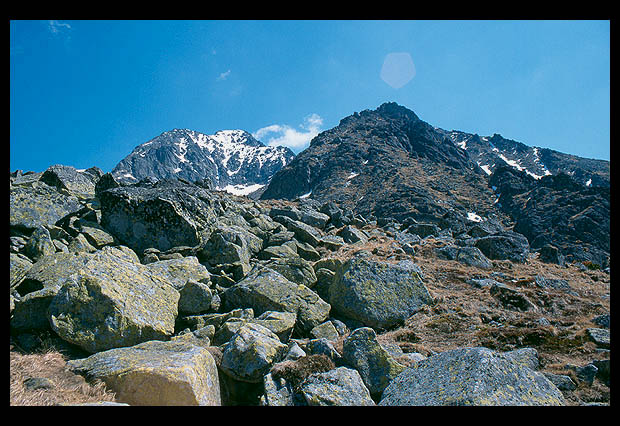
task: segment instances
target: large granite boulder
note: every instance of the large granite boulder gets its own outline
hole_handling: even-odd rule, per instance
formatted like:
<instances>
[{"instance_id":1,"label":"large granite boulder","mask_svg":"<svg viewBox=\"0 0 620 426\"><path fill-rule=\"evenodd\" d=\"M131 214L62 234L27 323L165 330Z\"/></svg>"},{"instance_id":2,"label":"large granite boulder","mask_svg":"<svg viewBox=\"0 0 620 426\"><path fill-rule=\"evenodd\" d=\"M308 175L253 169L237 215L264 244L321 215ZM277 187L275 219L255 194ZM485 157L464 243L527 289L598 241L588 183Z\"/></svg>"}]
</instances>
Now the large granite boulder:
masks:
<instances>
[{"instance_id":1,"label":"large granite boulder","mask_svg":"<svg viewBox=\"0 0 620 426\"><path fill-rule=\"evenodd\" d=\"M90 352L97 352L119 347L131 346L149 340L165 340L172 335L178 310L179 292L162 276L152 273L146 266L131 262L102 250L93 256L86 266L70 277L51 302L49 309L50 320L52 328L61 338Z\"/></svg>"},{"instance_id":2,"label":"large granite boulder","mask_svg":"<svg viewBox=\"0 0 620 426\"><path fill-rule=\"evenodd\" d=\"M494 260L508 260L519 263L526 263L530 250L529 242L526 237L518 233L510 231L506 231L501 233L479 238L474 245L488 258Z\"/></svg>"},{"instance_id":3,"label":"large granite boulder","mask_svg":"<svg viewBox=\"0 0 620 426\"><path fill-rule=\"evenodd\" d=\"M83 207L78 198L72 195L67 195L59 193L56 189L40 182L33 182L31 186L11 186L10 191L10 226L20 229L33 229L43 225L55 225L57 221L70 214L79 211Z\"/></svg>"},{"instance_id":4,"label":"large granite boulder","mask_svg":"<svg viewBox=\"0 0 620 426\"><path fill-rule=\"evenodd\" d=\"M255 383L262 382L264 375L268 372L272 365L283 358L288 348L285 344L281 343L277 335L262 325L251 323L242 325L226 345L223 351L220 367L222 371L234 379L244 382Z\"/></svg>"},{"instance_id":5,"label":"large granite boulder","mask_svg":"<svg viewBox=\"0 0 620 426\"><path fill-rule=\"evenodd\" d=\"M74 371L103 381L116 395L116 400L133 405L144 405L148 406L167 405L181 406L190 405L213 406L221 405L220 387L216 363L210 352L204 348L180 341L163 342L159 341L149 341L130 347L113 349L97 353L87 358L69 361L68 366Z\"/></svg>"},{"instance_id":6,"label":"large granite boulder","mask_svg":"<svg viewBox=\"0 0 620 426\"><path fill-rule=\"evenodd\" d=\"M331 306L305 285L293 283L281 274L268 268L258 265L245 278L222 293L222 300L225 309L230 310L237 308L252 308L257 316L266 311L292 312L297 314L296 329L303 333L308 332L314 327L327 320Z\"/></svg>"},{"instance_id":7,"label":"large granite boulder","mask_svg":"<svg viewBox=\"0 0 620 426\"><path fill-rule=\"evenodd\" d=\"M326 372L315 373L309 376L304 382L301 387L300 392L309 406L374 406L375 404L359 373L356 370L344 367L340 367Z\"/></svg>"},{"instance_id":8,"label":"large granite boulder","mask_svg":"<svg viewBox=\"0 0 620 426\"><path fill-rule=\"evenodd\" d=\"M69 195L73 195L83 199L93 198L95 195L95 186L98 180L103 174L101 170L95 167L87 170L81 171L71 166L59 165L53 165L46 170L41 176L40 181L57 188L58 191Z\"/></svg>"},{"instance_id":9,"label":"large granite boulder","mask_svg":"<svg viewBox=\"0 0 620 426\"><path fill-rule=\"evenodd\" d=\"M564 397L554 384L541 373L534 371L523 363L512 358L485 348L480 347L451 350L434 355L405 370L391 382L385 390L379 405L388 406L416 405L565 405Z\"/></svg>"},{"instance_id":10,"label":"large granite boulder","mask_svg":"<svg viewBox=\"0 0 620 426\"><path fill-rule=\"evenodd\" d=\"M359 321L368 326L376 328L386 328L401 323L423 306L432 303L432 298L421 278L422 272L420 268L412 262L407 260L396 263L390 263L369 259L362 256L356 256L340 267L329 288L329 302L335 311L348 318Z\"/></svg>"},{"instance_id":11,"label":"large granite boulder","mask_svg":"<svg viewBox=\"0 0 620 426\"><path fill-rule=\"evenodd\" d=\"M197 186L177 181L161 181L151 185L120 187L109 189L100 193L101 213L101 224L120 241L140 253L151 247L164 251L177 246L185 246L194 247L206 240L217 217L223 210L218 195Z\"/></svg>"},{"instance_id":12,"label":"large granite boulder","mask_svg":"<svg viewBox=\"0 0 620 426\"><path fill-rule=\"evenodd\" d=\"M150 263L145 268L152 273L161 277L176 289L179 290L183 288L189 280L207 283L210 279L210 275L206 267L201 264L195 256L188 256L177 259L162 260Z\"/></svg>"},{"instance_id":13,"label":"large granite boulder","mask_svg":"<svg viewBox=\"0 0 620 426\"><path fill-rule=\"evenodd\" d=\"M400 374L406 367L394 360L390 354L379 343L375 332L372 328L364 327L355 330L346 338L343 344L343 357L346 363L357 370L360 374L361 378L371 394L376 397L380 397L385 388L389 385L390 381Z\"/></svg>"}]
</instances>

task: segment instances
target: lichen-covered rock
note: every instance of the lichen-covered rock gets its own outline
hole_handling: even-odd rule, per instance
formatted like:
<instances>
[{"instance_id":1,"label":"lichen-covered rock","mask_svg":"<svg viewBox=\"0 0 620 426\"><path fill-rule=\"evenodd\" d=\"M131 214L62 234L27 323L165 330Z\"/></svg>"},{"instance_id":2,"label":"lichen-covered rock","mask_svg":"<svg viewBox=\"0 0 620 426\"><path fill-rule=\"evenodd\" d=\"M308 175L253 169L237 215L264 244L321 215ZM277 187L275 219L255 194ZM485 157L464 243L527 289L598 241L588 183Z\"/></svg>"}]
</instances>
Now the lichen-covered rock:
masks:
<instances>
[{"instance_id":1,"label":"lichen-covered rock","mask_svg":"<svg viewBox=\"0 0 620 426\"><path fill-rule=\"evenodd\" d=\"M76 372L104 381L109 389L115 392L117 400L132 405L154 406L159 405L190 405L213 406L221 405L220 387L216 363L207 349L182 341L163 342L159 341L149 341L130 347L113 349L97 353L87 358L68 362L69 367Z\"/></svg>"},{"instance_id":2,"label":"lichen-covered rock","mask_svg":"<svg viewBox=\"0 0 620 426\"><path fill-rule=\"evenodd\" d=\"M162 181L152 185L119 187L106 190L100 193L99 197L101 205L101 225L121 242L139 253L150 247L164 251L176 246L188 246L193 247L199 245L208 234L217 217L223 210L216 195L198 186L175 181Z\"/></svg>"},{"instance_id":3,"label":"lichen-covered rock","mask_svg":"<svg viewBox=\"0 0 620 426\"><path fill-rule=\"evenodd\" d=\"M10 325L12 329L20 332L28 330L35 330L40 331L50 329L49 320L47 314L47 310L51 302L57 293L58 290L52 287L47 287L40 290L34 291L27 294L19 300L15 302L15 306L13 311Z\"/></svg>"},{"instance_id":4,"label":"lichen-covered rock","mask_svg":"<svg viewBox=\"0 0 620 426\"><path fill-rule=\"evenodd\" d=\"M22 281L28 271L33 265L33 263L27 257L20 254L14 253L10 253L10 288L18 286Z\"/></svg>"},{"instance_id":5,"label":"lichen-covered rock","mask_svg":"<svg viewBox=\"0 0 620 426\"><path fill-rule=\"evenodd\" d=\"M34 230L23 250L23 253L35 262L45 256L55 253L56 249L49 232L45 227L39 227Z\"/></svg>"},{"instance_id":6,"label":"lichen-covered rock","mask_svg":"<svg viewBox=\"0 0 620 426\"><path fill-rule=\"evenodd\" d=\"M407 260L399 262L395 264L367 259L362 256L356 256L345 263L338 271L329 288L329 302L335 310L344 316L361 322L365 325L378 328L385 328L398 324L410 316L423 306L431 303L433 299L422 281L420 268L412 262Z\"/></svg>"},{"instance_id":7,"label":"lichen-covered rock","mask_svg":"<svg viewBox=\"0 0 620 426\"><path fill-rule=\"evenodd\" d=\"M86 199L95 197L95 186L101 175L90 169L88 174L86 171L79 171L75 168L71 166L59 165L52 165L41 176L40 181L57 188L58 191Z\"/></svg>"},{"instance_id":8,"label":"lichen-covered rock","mask_svg":"<svg viewBox=\"0 0 620 426\"><path fill-rule=\"evenodd\" d=\"M268 329L278 336L281 342L286 343L289 339L295 326L296 316L294 313L286 312L266 311L256 318L238 318L232 317L220 326L214 338L214 344L219 345L224 344L229 341L236 332L244 325L248 323L258 324Z\"/></svg>"},{"instance_id":9,"label":"lichen-covered rock","mask_svg":"<svg viewBox=\"0 0 620 426\"><path fill-rule=\"evenodd\" d=\"M178 308L179 293L163 278L149 271L146 266L126 261L119 257L113 256L106 252L99 252L89 261L87 265L69 278L52 301L49 308L50 320L53 329L61 338L90 352L96 352L119 347L131 346L149 340L165 340L173 334Z\"/></svg>"},{"instance_id":10,"label":"lichen-covered rock","mask_svg":"<svg viewBox=\"0 0 620 426\"><path fill-rule=\"evenodd\" d=\"M344 367L340 367L326 372L312 374L305 380L300 390L308 405L313 406L374 406L375 404L371 397L369 392L357 371Z\"/></svg>"},{"instance_id":11,"label":"lichen-covered rock","mask_svg":"<svg viewBox=\"0 0 620 426\"><path fill-rule=\"evenodd\" d=\"M34 182L31 186L12 186L10 190L10 227L33 229L43 225L55 225L56 222L67 215L79 211L83 206L76 197L62 194L46 184L38 182Z\"/></svg>"},{"instance_id":12,"label":"lichen-covered rock","mask_svg":"<svg viewBox=\"0 0 620 426\"><path fill-rule=\"evenodd\" d=\"M182 257L184 258L164 260L149 263L145 268L155 275L161 276L166 281L177 290L182 289L190 279L196 281L206 283L210 281L210 274L204 265L200 264L197 257L193 256Z\"/></svg>"},{"instance_id":13,"label":"lichen-covered rock","mask_svg":"<svg viewBox=\"0 0 620 426\"><path fill-rule=\"evenodd\" d=\"M211 307L213 297L213 293L207 284L190 279L180 290L179 308L179 312L183 313L196 314L209 310Z\"/></svg>"},{"instance_id":14,"label":"lichen-covered rock","mask_svg":"<svg viewBox=\"0 0 620 426\"><path fill-rule=\"evenodd\" d=\"M264 375L268 372L272 365L284 357L288 348L285 344L281 343L277 335L259 324L247 323L242 326L232 337L224 349L220 366L221 370L231 377L242 382L257 383L262 381Z\"/></svg>"},{"instance_id":15,"label":"lichen-covered rock","mask_svg":"<svg viewBox=\"0 0 620 426\"><path fill-rule=\"evenodd\" d=\"M295 284L279 273L268 268L257 266L248 276L222 293L222 300L226 309L245 308L252 308L256 314L261 314L266 311L292 312L297 314L296 328L301 332L307 332L327 319L331 307L309 288L302 284Z\"/></svg>"},{"instance_id":16,"label":"lichen-covered rock","mask_svg":"<svg viewBox=\"0 0 620 426\"><path fill-rule=\"evenodd\" d=\"M484 347L451 350L434 355L405 370L393 380L385 390L379 403L383 406L418 405L565 405L564 397L554 384L543 375L501 354Z\"/></svg>"},{"instance_id":17,"label":"lichen-covered rock","mask_svg":"<svg viewBox=\"0 0 620 426\"><path fill-rule=\"evenodd\" d=\"M54 288L56 292L60 289L66 280L73 274L74 274L92 259L92 255L85 253L65 253L59 252L42 258L31 266L25 274L21 283L14 285L20 295L24 295L30 292L40 290L44 288Z\"/></svg>"},{"instance_id":18,"label":"lichen-covered rock","mask_svg":"<svg viewBox=\"0 0 620 426\"><path fill-rule=\"evenodd\" d=\"M317 247L321 242L323 234L320 230L303 222L292 219L289 216L274 216L274 220L284 225L287 229L289 231L293 232L298 240L309 244L314 247Z\"/></svg>"},{"instance_id":19,"label":"lichen-covered rock","mask_svg":"<svg viewBox=\"0 0 620 426\"><path fill-rule=\"evenodd\" d=\"M302 284L311 289L317 283L317 278L311 262L298 257L294 258L278 259L273 259L265 265L265 266L278 272L284 276L289 280L297 284Z\"/></svg>"},{"instance_id":20,"label":"lichen-covered rock","mask_svg":"<svg viewBox=\"0 0 620 426\"><path fill-rule=\"evenodd\" d=\"M366 386L372 395L376 396L380 396L384 390L394 378L400 374L406 367L394 360L390 354L379 344L375 331L367 327L355 329L346 339L343 344L343 357L346 363L357 370Z\"/></svg>"}]
</instances>

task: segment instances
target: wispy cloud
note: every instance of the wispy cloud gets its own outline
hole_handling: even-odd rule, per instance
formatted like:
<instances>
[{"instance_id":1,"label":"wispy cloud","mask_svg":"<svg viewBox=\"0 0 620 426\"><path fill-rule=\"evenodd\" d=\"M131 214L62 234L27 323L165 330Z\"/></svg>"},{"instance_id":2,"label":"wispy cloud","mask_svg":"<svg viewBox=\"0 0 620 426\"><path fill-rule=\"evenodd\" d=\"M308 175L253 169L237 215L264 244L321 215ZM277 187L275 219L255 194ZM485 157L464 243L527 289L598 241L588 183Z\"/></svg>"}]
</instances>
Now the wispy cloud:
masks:
<instances>
[{"instance_id":1,"label":"wispy cloud","mask_svg":"<svg viewBox=\"0 0 620 426\"><path fill-rule=\"evenodd\" d=\"M231 73L231 71L229 68L228 70L218 75L220 76L217 77L217 81L221 81L226 80Z\"/></svg>"},{"instance_id":2,"label":"wispy cloud","mask_svg":"<svg viewBox=\"0 0 620 426\"><path fill-rule=\"evenodd\" d=\"M49 31L53 34L57 34L66 33L71 30L72 27L68 23L59 21L57 20L49 20L48 23L48 27Z\"/></svg>"},{"instance_id":3,"label":"wispy cloud","mask_svg":"<svg viewBox=\"0 0 620 426\"><path fill-rule=\"evenodd\" d=\"M312 139L320 132L323 120L318 114L314 113L305 117L303 122L298 129L292 127L288 125L274 124L259 129L252 135L257 139L263 141L266 145L273 146L286 146L294 150L300 150L306 147Z\"/></svg>"}]
</instances>

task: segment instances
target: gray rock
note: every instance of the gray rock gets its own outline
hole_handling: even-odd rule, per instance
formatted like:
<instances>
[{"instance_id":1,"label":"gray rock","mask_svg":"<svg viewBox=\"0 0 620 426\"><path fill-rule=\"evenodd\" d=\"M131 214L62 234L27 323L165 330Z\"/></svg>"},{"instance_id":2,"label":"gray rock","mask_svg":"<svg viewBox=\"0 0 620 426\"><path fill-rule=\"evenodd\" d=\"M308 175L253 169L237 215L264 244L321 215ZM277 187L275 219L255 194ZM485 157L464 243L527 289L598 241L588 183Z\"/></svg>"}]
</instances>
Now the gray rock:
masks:
<instances>
[{"instance_id":1,"label":"gray rock","mask_svg":"<svg viewBox=\"0 0 620 426\"><path fill-rule=\"evenodd\" d=\"M376 397L380 396L384 390L394 378L398 376L406 367L395 361L389 353L379 344L376 334L373 329L366 327L355 329L346 339L343 344L343 357L345 362L359 372L361 377L371 394Z\"/></svg>"},{"instance_id":2,"label":"gray rock","mask_svg":"<svg viewBox=\"0 0 620 426\"><path fill-rule=\"evenodd\" d=\"M339 231L337 235L341 236L346 243L351 244L359 243L364 245L368 240L367 236L363 232L352 226L348 225Z\"/></svg>"},{"instance_id":3,"label":"gray rock","mask_svg":"<svg viewBox=\"0 0 620 426\"><path fill-rule=\"evenodd\" d=\"M302 284L309 288L313 288L317 281L317 278L312 263L301 258L289 258L285 259L273 259L265 265L267 267L281 274L291 281L297 284Z\"/></svg>"},{"instance_id":4,"label":"gray rock","mask_svg":"<svg viewBox=\"0 0 620 426\"><path fill-rule=\"evenodd\" d=\"M23 253L35 262L45 256L55 253L56 249L49 232L45 227L38 227L33 232L23 250Z\"/></svg>"},{"instance_id":5,"label":"gray rock","mask_svg":"<svg viewBox=\"0 0 620 426\"><path fill-rule=\"evenodd\" d=\"M31 187L21 186L10 188L10 227L32 229L45 225L54 225L62 218L81 209L82 205L76 197L62 194L46 184L36 182Z\"/></svg>"},{"instance_id":6,"label":"gray rock","mask_svg":"<svg viewBox=\"0 0 620 426\"><path fill-rule=\"evenodd\" d=\"M315 326L322 323L327 319L331 307L315 293L303 284L295 284L279 273L268 268L257 266L248 276L222 293L222 300L226 309L232 309L240 307L251 307L259 315L266 311L281 311L296 313L297 317L296 329L302 332L308 332Z\"/></svg>"},{"instance_id":7,"label":"gray rock","mask_svg":"<svg viewBox=\"0 0 620 426\"><path fill-rule=\"evenodd\" d=\"M348 318L359 321L368 326L382 328L393 326L403 321L425 305L432 303L432 299L421 278L422 272L419 267L410 261L401 261L395 264L370 260L360 256L356 256L345 263L338 271L329 288L329 301L335 311Z\"/></svg>"},{"instance_id":8,"label":"gray rock","mask_svg":"<svg viewBox=\"0 0 620 426\"><path fill-rule=\"evenodd\" d=\"M101 207L101 225L122 243L140 253L145 249L151 247L164 251L176 246L198 246L214 224L216 219L223 211L219 196L195 185L186 184L179 182L162 181L150 186L119 187L102 191L99 196Z\"/></svg>"},{"instance_id":9,"label":"gray rock","mask_svg":"<svg viewBox=\"0 0 620 426\"><path fill-rule=\"evenodd\" d=\"M189 279L185 285L179 290L180 297L178 302L179 312L193 314L201 313L210 309L213 296L213 293L207 284Z\"/></svg>"},{"instance_id":10,"label":"gray rock","mask_svg":"<svg viewBox=\"0 0 620 426\"><path fill-rule=\"evenodd\" d=\"M16 287L21 283L29 269L31 268L33 264L30 259L23 255L14 253L10 253L10 288Z\"/></svg>"},{"instance_id":11,"label":"gray rock","mask_svg":"<svg viewBox=\"0 0 620 426\"><path fill-rule=\"evenodd\" d=\"M311 336L316 339L324 338L328 340L337 340L339 336L338 332L331 321L327 321L318 325L311 330L310 333Z\"/></svg>"},{"instance_id":12,"label":"gray rock","mask_svg":"<svg viewBox=\"0 0 620 426\"><path fill-rule=\"evenodd\" d=\"M160 276L173 287L178 290L182 289L186 284L190 280L196 281L204 283L208 283L210 279L210 275L206 267L199 262L197 257L193 256L189 256L178 259L162 260L145 265L145 269L155 275Z\"/></svg>"},{"instance_id":13,"label":"gray rock","mask_svg":"<svg viewBox=\"0 0 620 426\"><path fill-rule=\"evenodd\" d=\"M262 406L295 406L294 393L291 387L284 378L274 378L270 372L264 376L263 381L264 393L261 397L260 402Z\"/></svg>"},{"instance_id":14,"label":"gray rock","mask_svg":"<svg viewBox=\"0 0 620 426\"><path fill-rule=\"evenodd\" d=\"M281 360L287 352L287 346L280 342L279 338L272 332L266 328L257 324L248 323L243 325L233 336L224 349L220 366L221 370L231 377L242 382L257 383L261 382L273 364Z\"/></svg>"},{"instance_id":15,"label":"gray rock","mask_svg":"<svg viewBox=\"0 0 620 426\"><path fill-rule=\"evenodd\" d=\"M100 176L91 173L81 172L71 166L57 165L53 165L46 170L41 176L40 181L57 188L58 191L86 199L95 197L95 185Z\"/></svg>"},{"instance_id":16,"label":"gray rock","mask_svg":"<svg viewBox=\"0 0 620 426\"><path fill-rule=\"evenodd\" d=\"M158 341L150 341L130 347L114 349L96 353L87 358L69 361L68 366L74 371L103 381L109 389L115 392L117 400L132 405L176 405L181 406L190 405L213 406L221 405L220 386L217 367L212 355L206 348L181 341L162 342Z\"/></svg>"},{"instance_id":17,"label":"gray rock","mask_svg":"<svg viewBox=\"0 0 620 426\"><path fill-rule=\"evenodd\" d=\"M518 364L525 366L535 371L539 369L540 364L537 350L533 348L520 348L514 350L502 353L503 356L512 360Z\"/></svg>"},{"instance_id":18,"label":"gray rock","mask_svg":"<svg viewBox=\"0 0 620 426\"><path fill-rule=\"evenodd\" d=\"M275 216L274 220L284 225L287 229L295 234L295 236L299 241L307 243L316 248L321 242L323 235L320 230L304 223L300 221L294 220L287 216Z\"/></svg>"},{"instance_id":19,"label":"gray rock","mask_svg":"<svg viewBox=\"0 0 620 426\"><path fill-rule=\"evenodd\" d=\"M309 406L374 406L375 404L357 371L344 367L340 367L326 372L312 374L303 383L300 390L306 401Z\"/></svg>"},{"instance_id":20,"label":"gray rock","mask_svg":"<svg viewBox=\"0 0 620 426\"><path fill-rule=\"evenodd\" d=\"M421 406L426 405L565 405L564 397L554 384L543 375L500 354L485 348L463 348L439 353L417 363L415 367L408 368L395 378L385 390L379 405L386 406L411 405Z\"/></svg>"},{"instance_id":21,"label":"gray rock","mask_svg":"<svg viewBox=\"0 0 620 426\"><path fill-rule=\"evenodd\" d=\"M526 237L518 233L510 231L506 231L501 233L480 238L475 242L475 246L488 258L494 260L508 260L519 263L525 263L530 252L529 243Z\"/></svg>"},{"instance_id":22,"label":"gray rock","mask_svg":"<svg viewBox=\"0 0 620 426\"><path fill-rule=\"evenodd\" d=\"M545 372L544 374L559 390L564 391L571 391L576 390L577 386L574 382L569 376L551 373Z\"/></svg>"},{"instance_id":23,"label":"gray rock","mask_svg":"<svg viewBox=\"0 0 620 426\"><path fill-rule=\"evenodd\" d=\"M586 331L588 335L599 347L606 348L610 348L610 330L601 328L587 328Z\"/></svg>"},{"instance_id":24,"label":"gray rock","mask_svg":"<svg viewBox=\"0 0 620 426\"><path fill-rule=\"evenodd\" d=\"M592 319L592 322L601 327L606 328L610 328L610 314L608 313L606 314L600 315Z\"/></svg>"},{"instance_id":25,"label":"gray rock","mask_svg":"<svg viewBox=\"0 0 620 426\"><path fill-rule=\"evenodd\" d=\"M125 346L130 346L150 340L165 340L173 334L178 310L179 293L164 278L149 271L146 266L130 262L110 254L109 250L100 252L93 256L86 266L70 277L57 293L49 307L50 322L53 330L63 339L92 353Z\"/></svg>"}]
</instances>

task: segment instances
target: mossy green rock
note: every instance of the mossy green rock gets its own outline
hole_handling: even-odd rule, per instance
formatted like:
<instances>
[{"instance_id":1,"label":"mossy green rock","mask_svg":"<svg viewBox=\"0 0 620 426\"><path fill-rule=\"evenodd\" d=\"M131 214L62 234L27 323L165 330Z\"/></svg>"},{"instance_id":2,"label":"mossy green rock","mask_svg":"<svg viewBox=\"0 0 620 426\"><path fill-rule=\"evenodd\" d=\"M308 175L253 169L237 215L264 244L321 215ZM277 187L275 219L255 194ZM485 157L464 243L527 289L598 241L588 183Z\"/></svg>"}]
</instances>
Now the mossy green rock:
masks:
<instances>
[{"instance_id":1,"label":"mossy green rock","mask_svg":"<svg viewBox=\"0 0 620 426\"><path fill-rule=\"evenodd\" d=\"M89 262L66 282L52 301L49 308L50 320L53 330L64 340L77 345L90 352L97 352L119 347L131 346L149 340L166 340L173 334L175 321L178 311L179 293L162 277L149 271L146 266L130 262L106 252L97 252Z\"/></svg>"},{"instance_id":2,"label":"mossy green rock","mask_svg":"<svg viewBox=\"0 0 620 426\"><path fill-rule=\"evenodd\" d=\"M457 349L436 354L405 370L391 382L384 392L379 405L390 406L412 405L417 406L472 405L497 406L565 405L564 397L554 384L541 373L537 372L507 356L482 347Z\"/></svg>"},{"instance_id":3,"label":"mossy green rock","mask_svg":"<svg viewBox=\"0 0 620 426\"><path fill-rule=\"evenodd\" d=\"M182 341L148 341L132 347L113 349L97 353L87 358L68 362L68 366L74 371L104 381L109 389L115 392L117 400L132 405L170 405L181 406L190 405L213 406L221 405L220 388L216 363L208 349Z\"/></svg>"},{"instance_id":4,"label":"mossy green rock","mask_svg":"<svg viewBox=\"0 0 620 426\"><path fill-rule=\"evenodd\" d=\"M362 256L356 256L339 268L329 288L329 302L335 311L346 317L359 321L368 326L376 328L386 328L401 323L423 306L433 302L430 294L422 281L420 268L409 260L401 261L395 264L368 259Z\"/></svg>"}]
</instances>

